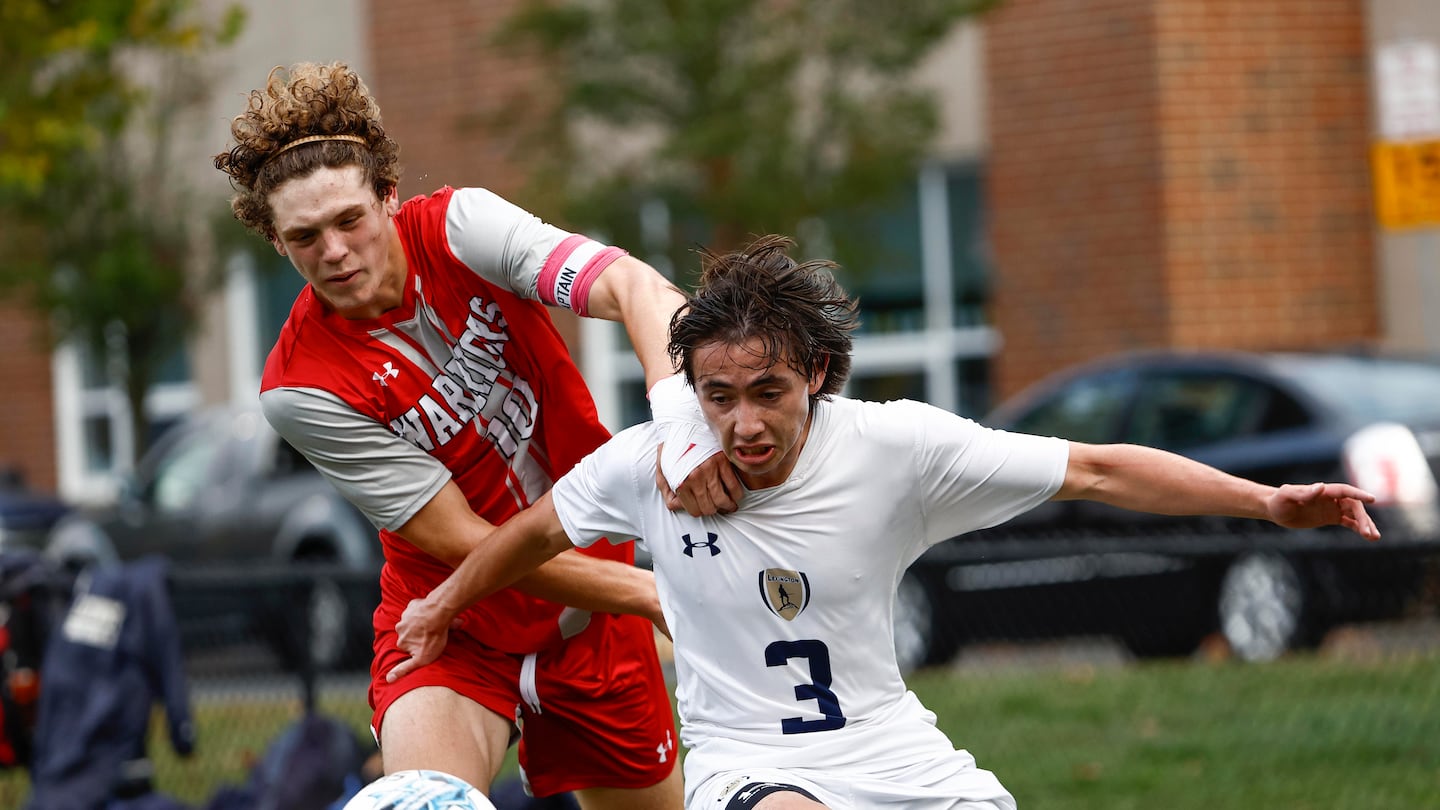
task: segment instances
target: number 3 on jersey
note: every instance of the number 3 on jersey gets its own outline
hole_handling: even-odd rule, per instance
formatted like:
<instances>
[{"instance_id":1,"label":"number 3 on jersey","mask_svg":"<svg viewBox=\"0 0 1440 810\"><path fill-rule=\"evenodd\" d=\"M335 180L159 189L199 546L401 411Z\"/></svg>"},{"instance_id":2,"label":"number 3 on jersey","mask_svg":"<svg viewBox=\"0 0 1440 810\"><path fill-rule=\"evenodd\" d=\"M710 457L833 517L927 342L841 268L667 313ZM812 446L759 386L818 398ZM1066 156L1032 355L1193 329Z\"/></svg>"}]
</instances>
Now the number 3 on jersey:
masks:
<instances>
[{"instance_id":1,"label":"number 3 on jersey","mask_svg":"<svg viewBox=\"0 0 1440 810\"><path fill-rule=\"evenodd\" d=\"M784 666L790 659L801 658L808 659L811 682L793 686L797 701L815 700L824 719L806 720L800 717L782 718L781 725L783 734L795 734L834 730L844 727L846 722L838 698L830 688L832 681L830 658L827 646L820 640L775 641L764 650L767 667Z\"/></svg>"}]
</instances>

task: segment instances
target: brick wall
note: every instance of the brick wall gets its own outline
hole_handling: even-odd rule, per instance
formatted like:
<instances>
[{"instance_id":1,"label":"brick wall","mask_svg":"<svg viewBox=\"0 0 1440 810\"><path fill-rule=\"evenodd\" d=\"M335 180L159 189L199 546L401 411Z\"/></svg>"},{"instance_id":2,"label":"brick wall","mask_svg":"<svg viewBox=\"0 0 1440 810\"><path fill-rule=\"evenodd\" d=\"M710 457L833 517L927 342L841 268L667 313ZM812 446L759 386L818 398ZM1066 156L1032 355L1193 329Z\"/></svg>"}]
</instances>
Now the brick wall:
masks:
<instances>
[{"instance_id":1,"label":"brick wall","mask_svg":"<svg viewBox=\"0 0 1440 810\"><path fill-rule=\"evenodd\" d=\"M0 345L6 348L0 355L0 380L5 380L5 419L0 424L0 470L17 469L31 488L53 494L57 486L55 439L50 351L39 331L34 316L13 302L0 302Z\"/></svg>"},{"instance_id":2,"label":"brick wall","mask_svg":"<svg viewBox=\"0 0 1440 810\"><path fill-rule=\"evenodd\" d=\"M1171 341L1185 346L1320 346L1372 338L1378 333L1377 286L1373 252L1369 173L1369 79L1363 3L1358 0L1251 2L1228 0L1194 3L1171 0L1160 16L1159 70L1162 77L1168 273L1173 315Z\"/></svg>"},{"instance_id":3,"label":"brick wall","mask_svg":"<svg viewBox=\"0 0 1440 810\"><path fill-rule=\"evenodd\" d=\"M366 82L378 98L388 131L401 144L402 198L429 192L442 185L487 187L503 194L513 194L524 182L524 174L509 158L511 137L493 121L515 105L543 103L546 84L539 66L500 49L494 41L496 28L522 4L516 0L391 0L369 4L372 68Z\"/></svg>"},{"instance_id":4,"label":"brick wall","mask_svg":"<svg viewBox=\"0 0 1440 810\"><path fill-rule=\"evenodd\" d=\"M523 4L518 0L392 0L368 4L370 17L369 42L373 66L366 82L378 99L388 132L400 143L402 164L401 199L430 192L441 186L484 186L527 208L536 207L520 194L527 180L524 168L513 157L516 132L496 122L545 106L549 95L545 72L538 62L496 45L496 30ZM552 315L567 343L574 347L579 326L575 319L558 312Z\"/></svg>"},{"instance_id":5,"label":"brick wall","mask_svg":"<svg viewBox=\"0 0 1440 810\"><path fill-rule=\"evenodd\" d=\"M1368 73L1362 0L1009 0L986 19L991 137L988 201L997 273L992 315L1005 343L994 368L997 391L1002 396L1058 367L1116 350L1152 346L1264 348L1325 346L1375 338L1378 326L1368 186Z\"/></svg>"}]
</instances>

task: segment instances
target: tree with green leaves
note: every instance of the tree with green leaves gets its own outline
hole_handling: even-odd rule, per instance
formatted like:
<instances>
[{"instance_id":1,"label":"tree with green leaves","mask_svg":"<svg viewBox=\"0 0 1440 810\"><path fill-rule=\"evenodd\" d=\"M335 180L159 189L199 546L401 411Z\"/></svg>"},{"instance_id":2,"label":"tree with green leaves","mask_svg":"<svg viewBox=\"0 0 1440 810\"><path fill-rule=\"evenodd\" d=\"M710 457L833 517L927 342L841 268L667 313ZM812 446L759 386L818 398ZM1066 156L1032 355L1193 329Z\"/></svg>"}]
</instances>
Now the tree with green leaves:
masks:
<instances>
[{"instance_id":1,"label":"tree with green leaves","mask_svg":"<svg viewBox=\"0 0 1440 810\"><path fill-rule=\"evenodd\" d=\"M216 21L202 20L194 0L5 0L0 9L0 252L0 293L31 303L43 315L50 340L81 342L108 360L113 379L127 394L138 453L148 441L143 401L160 367L199 323L201 285L192 269L197 233L207 223L196 220L186 182L173 169L177 125L207 100L201 57L208 48L231 41L244 23L240 10L231 7Z\"/></svg>"},{"instance_id":2,"label":"tree with green leaves","mask_svg":"<svg viewBox=\"0 0 1440 810\"><path fill-rule=\"evenodd\" d=\"M520 142L532 148L537 205L572 226L600 230L616 243L643 246L635 211L645 203L661 202L669 213L675 245L700 244L720 251L736 247L751 234L781 232L804 236L808 225L840 212L859 213L892 197L913 176L937 127L936 100L911 79L916 66L959 20L992 5L994 0L919 0L880 4L865 0L530 0L500 32L499 42L533 49L557 77L556 99L541 96L536 109L519 111L518 119L539 122ZM831 229L831 252L843 260L854 255L842 229Z\"/></svg>"}]
</instances>

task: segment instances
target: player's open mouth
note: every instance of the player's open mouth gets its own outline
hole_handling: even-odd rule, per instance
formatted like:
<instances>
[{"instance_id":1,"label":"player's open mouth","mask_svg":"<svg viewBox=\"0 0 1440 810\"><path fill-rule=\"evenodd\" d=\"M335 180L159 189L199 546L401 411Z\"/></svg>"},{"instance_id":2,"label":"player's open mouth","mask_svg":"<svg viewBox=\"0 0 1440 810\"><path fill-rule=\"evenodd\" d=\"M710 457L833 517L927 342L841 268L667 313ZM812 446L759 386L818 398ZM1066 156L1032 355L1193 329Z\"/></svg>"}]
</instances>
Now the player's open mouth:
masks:
<instances>
[{"instance_id":1,"label":"player's open mouth","mask_svg":"<svg viewBox=\"0 0 1440 810\"><path fill-rule=\"evenodd\" d=\"M775 449L773 445L766 445L754 447L738 447L734 448L734 453L737 461L747 464L753 465L760 464L768 460L773 453Z\"/></svg>"}]
</instances>

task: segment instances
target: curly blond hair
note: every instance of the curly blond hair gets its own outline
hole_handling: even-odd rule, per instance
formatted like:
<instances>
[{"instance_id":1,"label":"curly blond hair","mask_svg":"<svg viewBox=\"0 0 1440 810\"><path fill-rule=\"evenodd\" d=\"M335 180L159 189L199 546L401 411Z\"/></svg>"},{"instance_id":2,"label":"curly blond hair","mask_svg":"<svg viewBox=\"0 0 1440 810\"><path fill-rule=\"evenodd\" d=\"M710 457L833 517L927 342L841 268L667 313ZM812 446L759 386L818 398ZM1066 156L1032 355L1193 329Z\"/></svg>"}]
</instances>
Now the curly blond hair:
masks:
<instances>
[{"instance_id":1,"label":"curly blond hair","mask_svg":"<svg viewBox=\"0 0 1440 810\"><path fill-rule=\"evenodd\" d=\"M342 62L323 64L305 62L270 70L264 89L250 91L246 110L232 120L231 133L236 145L213 158L216 168L228 175L237 191L230 204L236 218L250 229L272 241L275 237L269 195L288 180L306 176L323 167L361 166L378 197L385 198L397 187L399 179L398 145L385 134L378 105L359 75Z\"/></svg>"}]
</instances>

